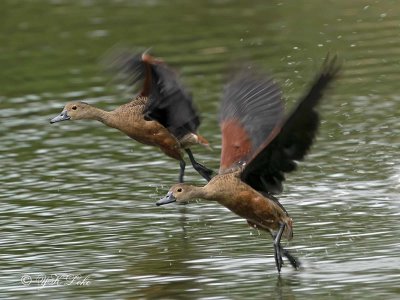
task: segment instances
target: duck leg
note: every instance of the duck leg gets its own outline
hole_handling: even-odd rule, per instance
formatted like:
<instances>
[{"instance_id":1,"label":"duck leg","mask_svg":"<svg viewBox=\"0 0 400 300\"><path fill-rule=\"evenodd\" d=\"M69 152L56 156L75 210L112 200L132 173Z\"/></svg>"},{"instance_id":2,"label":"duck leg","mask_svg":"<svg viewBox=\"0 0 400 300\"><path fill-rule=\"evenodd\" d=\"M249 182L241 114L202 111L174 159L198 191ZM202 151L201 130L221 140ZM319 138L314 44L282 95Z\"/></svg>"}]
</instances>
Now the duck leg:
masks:
<instances>
[{"instance_id":1,"label":"duck leg","mask_svg":"<svg viewBox=\"0 0 400 300\"><path fill-rule=\"evenodd\" d=\"M185 150L188 155L193 167L202 177L208 181L210 181L212 177L213 171L207 168L195 160L193 155L190 149L185 149Z\"/></svg>"},{"instance_id":2,"label":"duck leg","mask_svg":"<svg viewBox=\"0 0 400 300\"><path fill-rule=\"evenodd\" d=\"M186 164L184 160L180 160L180 168L179 179L179 183L183 183L184 181L184 175Z\"/></svg>"},{"instance_id":3,"label":"duck leg","mask_svg":"<svg viewBox=\"0 0 400 300\"><path fill-rule=\"evenodd\" d=\"M286 225L283 223L282 223L279 230L275 236L273 243L274 247L275 262L279 273L280 273L282 265L283 265L282 253L281 252L282 248L280 244L281 239L284 229Z\"/></svg>"},{"instance_id":4,"label":"duck leg","mask_svg":"<svg viewBox=\"0 0 400 300\"><path fill-rule=\"evenodd\" d=\"M291 264L296 270L299 269L300 265L300 263L298 259L291 255L287 249L281 248L283 255L288 259Z\"/></svg>"},{"instance_id":5,"label":"duck leg","mask_svg":"<svg viewBox=\"0 0 400 300\"><path fill-rule=\"evenodd\" d=\"M284 255L289 261L294 268L297 269L301 266L299 262L295 257L290 254L288 250L282 247L280 243L282 235L286 226L283 222L280 226L279 230L276 235L275 234L273 245L274 243L275 257L275 261L279 274L283 263L282 255Z\"/></svg>"}]
</instances>

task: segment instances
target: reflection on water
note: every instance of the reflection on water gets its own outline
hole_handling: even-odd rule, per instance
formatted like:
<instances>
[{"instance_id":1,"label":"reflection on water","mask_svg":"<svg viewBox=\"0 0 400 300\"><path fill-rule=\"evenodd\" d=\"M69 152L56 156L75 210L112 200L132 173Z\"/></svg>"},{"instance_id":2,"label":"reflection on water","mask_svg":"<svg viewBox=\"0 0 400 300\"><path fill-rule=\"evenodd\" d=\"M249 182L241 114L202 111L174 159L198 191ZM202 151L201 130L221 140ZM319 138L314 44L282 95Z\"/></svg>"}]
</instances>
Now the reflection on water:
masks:
<instances>
[{"instance_id":1,"label":"reflection on water","mask_svg":"<svg viewBox=\"0 0 400 300\"><path fill-rule=\"evenodd\" d=\"M398 122L400 104L397 92L398 70L397 7L382 2L338 1L334 4L284 1L274 3L254 2L254 7L229 1L166 4L142 1L116 1L104 3L93 1L40 1L34 4L4 1L0 5L9 15L4 21L4 30L16 33L0 49L2 90L0 94L1 142L0 217L2 276L0 298L13 299L36 295L45 298L85 296L103 298L164 298L237 299L264 296L280 299L325 298L395 298L399 291L399 204L400 174L398 152L400 129ZM295 238L288 246L302 262L302 269L294 272L287 262L280 277L276 273L271 237L246 227L245 222L215 203L194 203L184 207L170 206L156 208L155 203L176 180L178 166L153 148L136 143L114 130L91 121L71 122L51 125L47 122L70 100L81 99L109 110L130 98L119 87L115 88L97 70L97 60L112 44L127 40L140 46L154 46L154 52L182 70L184 80L191 89L203 116L201 132L213 145L214 151L195 149L200 161L217 170L219 157L219 132L215 118L222 84L229 66L240 61L252 60L274 73L286 92L289 107L309 82L327 51L339 52L344 61L345 69L342 78L322 106L323 123L313 151L295 174L289 176L280 199L294 219ZM88 276L89 285L69 284L41 285L37 282L20 281L25 274L33 276L64 274ZM186 180L198 184L205 183L189 166ZM32 18L40 13L49 18Z\"/></svg>"}]
</instances>

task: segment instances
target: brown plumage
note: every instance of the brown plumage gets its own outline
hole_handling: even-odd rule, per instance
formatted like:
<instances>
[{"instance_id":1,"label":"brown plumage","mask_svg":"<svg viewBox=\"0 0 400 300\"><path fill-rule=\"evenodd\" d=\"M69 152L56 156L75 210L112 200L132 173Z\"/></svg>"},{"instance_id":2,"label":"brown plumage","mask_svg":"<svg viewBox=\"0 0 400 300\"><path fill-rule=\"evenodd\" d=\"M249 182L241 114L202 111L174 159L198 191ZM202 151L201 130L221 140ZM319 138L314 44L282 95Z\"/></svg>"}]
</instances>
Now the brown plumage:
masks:
<instances>
[{"instance_id":1,"label":"brown plumage","mask_svg":"<svg viewBox=\"0 0 400 300\"><path fill-rule=\"evenodd\" d=\"M207 180L211 179L212 171L195 161L190 147L197 144L209 147L207 140L203 137L196 133L200 121L190 96L180 84L176 75L168 66L161 61L152 57L148 54L131 55L124 51L114 53L109 64L109 68L133 84L140 80L144 82L141 91L131 102L118 107L112 111L105 111L83 102L71 102L66 105L61 113L49 122L54 123L67 120L89 119L99 121L110 127L118 129L129 137L142 143L160 148L162 152L180 162L180 171L179 182L183 182L185 163L182 150L186 151L194 168Z\"/></svg>"},{"instance_id":2,"label":"brown plumage","mask_svg":"<svg viewBox=\"0 0 400 300\"><path fill-rule=\"evenodd\" d=\"M246 219L250 226L270 232L274 239L275 261L279 273L283 264L282 255L287 257L293 267L297 269L300 264L289 252L280 245L281 235L290 240L293 236L292 220L284 208L272 194L282 192L283 173L295 170L295 160L302 160L313 142L319 123L318 115L315 108L330 83L335 79L339 69L336 58L330 59L328 57L321 72L317 77L306 96L302 98L297 106L288 117L284 119L281 91L277 84L267 77L247 70L240 73L227 85L221 104L220 119L220 125L222 133L222 150L219 174L214 177L203 188L185 184L177 184L172 187L164 198L158 201L157 206L172 202L185 203L192 199L200 198L218 202L236 214Z\"/></svg>"}]
</instances>

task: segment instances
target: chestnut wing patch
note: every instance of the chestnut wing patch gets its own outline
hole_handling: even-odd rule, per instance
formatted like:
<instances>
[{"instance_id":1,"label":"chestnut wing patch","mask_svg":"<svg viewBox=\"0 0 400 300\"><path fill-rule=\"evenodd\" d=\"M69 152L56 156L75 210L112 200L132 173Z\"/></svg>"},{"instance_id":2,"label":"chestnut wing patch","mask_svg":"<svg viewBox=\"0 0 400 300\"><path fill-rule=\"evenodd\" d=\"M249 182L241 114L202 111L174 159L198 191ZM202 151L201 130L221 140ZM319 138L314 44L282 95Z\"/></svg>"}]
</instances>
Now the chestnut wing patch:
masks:
<instances>
[{"instance_id":1,"label":"chestnut wing patch","mask_svg":"<svg viewBox=\"0 0 400 300\"><path fill-rule=\"evenodd\" d=\"M336 57L330 60L327 56L322 70L317 76L314 82L308 92L299 102L297 106L288 117L279 127L272 139L268 139L258 150L246 166L241 174L241 179L255 189L272 194L277 194L283 191L282 183L285 179L284 174L295 170L297 165L296 162L303 159L309 150L315 138L319 125L319 115L316 109L317 104L319 103L330 84L337 76L340 69Z\"/></svg>"},{"instance_id":2,"label":"chestnut wing patch","mask_svg":"<svg viewBox=\"0 0 400 300\"><path fill-rule=\"evenodd\" d=\"M222 135L222 147L220 173L224 172L226 169L233 168L237 165L246 163L262 143L267 139L281 119L283 115L283 106L281 98L281 91L278 85L266 75L259 74L249 69L240 72L226 85L221 103L220 114L219 118Z\"/></svg>"},{"instance_id":3,"label":"chestnut wing patch","mask_svg":"<svg viewBox=\"0 0 400 300\"><path fill-rule=\"evenodd\" d=\"M243 164L249 156L251 152L252 148L251 144L251 140L248 134L244 129L240 122L236 120L232 119L228 120L221 124L222 140L222 149L224 149L220 164L220 169L221 171L232 167L235 163L240 165L243 161Z\"/></svg>"}]
</instances>

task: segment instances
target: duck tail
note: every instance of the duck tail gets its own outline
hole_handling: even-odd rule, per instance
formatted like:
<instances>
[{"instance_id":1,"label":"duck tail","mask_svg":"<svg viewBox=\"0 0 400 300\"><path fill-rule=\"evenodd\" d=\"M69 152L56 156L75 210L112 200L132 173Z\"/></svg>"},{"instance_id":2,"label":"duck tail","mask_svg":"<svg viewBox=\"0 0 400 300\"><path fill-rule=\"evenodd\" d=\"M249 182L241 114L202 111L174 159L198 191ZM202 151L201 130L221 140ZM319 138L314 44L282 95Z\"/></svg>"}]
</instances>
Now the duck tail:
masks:
<instances>
[{"instance_id":1,"label":"duck tail","mask_svg":"<svg viewBox=\"0 0 400 300\"><path fill-rule=\"evenodd\" d=\"M197 140L199 144L204 146L205 147L210 150L212 150L212 149L208 141L209 140L207 140L202 136L197 134Z\"/></svg>"}]
</instances>

